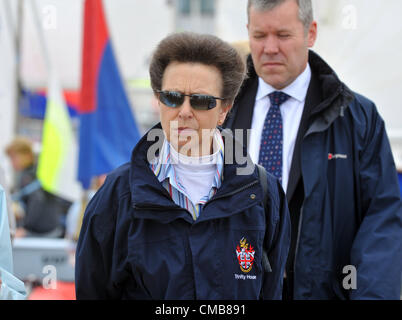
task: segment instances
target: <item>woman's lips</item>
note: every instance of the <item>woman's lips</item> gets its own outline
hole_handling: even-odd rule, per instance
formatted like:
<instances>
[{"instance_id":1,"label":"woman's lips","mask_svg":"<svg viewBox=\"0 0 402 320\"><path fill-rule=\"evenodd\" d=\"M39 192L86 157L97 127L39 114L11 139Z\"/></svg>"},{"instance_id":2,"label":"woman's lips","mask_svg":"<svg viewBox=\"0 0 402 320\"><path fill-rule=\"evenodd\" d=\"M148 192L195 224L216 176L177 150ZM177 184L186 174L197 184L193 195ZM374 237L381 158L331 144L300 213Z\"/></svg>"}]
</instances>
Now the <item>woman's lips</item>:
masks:
<instances>
[{"instance_id":1,"label":"woman's lips","mask_svg":"<svg viewBox=\"0 0 402 320\"><path fill-rule=\"evenodd\" d=\"M193 129L186 127L179 127L178 129L178 133L180 134L194 132L194 129Z\"/></svg>"}]
</instances>

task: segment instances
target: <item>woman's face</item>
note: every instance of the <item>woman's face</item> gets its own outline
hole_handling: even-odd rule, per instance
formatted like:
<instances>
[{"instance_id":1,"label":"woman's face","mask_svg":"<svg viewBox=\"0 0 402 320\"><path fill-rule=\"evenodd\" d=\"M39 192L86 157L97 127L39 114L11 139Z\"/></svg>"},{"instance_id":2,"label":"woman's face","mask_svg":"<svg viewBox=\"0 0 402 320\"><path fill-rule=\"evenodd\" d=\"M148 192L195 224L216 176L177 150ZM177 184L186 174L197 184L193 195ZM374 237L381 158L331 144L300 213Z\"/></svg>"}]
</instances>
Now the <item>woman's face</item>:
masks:
<instances>
[{"instance_id":1,"label":"woman's face","mask_svg":"<svg viewBox=\"0 0 402 320\"><path fill-rule=\"evenodd\" d=\"M222 124L231 106L223 106L221 100L216 100L216 107L209 110L197 110L191 107L190 102L190 97L185 97L183 104L177 107L170 107L164 104L159 100L160 115L162 127L167 139L174 148L179 152L188 156L201 156L211 154L211 145L213 133L217 125ZM173 91L188 94L199 94L210 95L216 97L221 97L222 87L222 78L218 69L214 67L198 63L187 63L171 62L165 70L162 83L162 91Z\"/></svg>"}]
</instances>

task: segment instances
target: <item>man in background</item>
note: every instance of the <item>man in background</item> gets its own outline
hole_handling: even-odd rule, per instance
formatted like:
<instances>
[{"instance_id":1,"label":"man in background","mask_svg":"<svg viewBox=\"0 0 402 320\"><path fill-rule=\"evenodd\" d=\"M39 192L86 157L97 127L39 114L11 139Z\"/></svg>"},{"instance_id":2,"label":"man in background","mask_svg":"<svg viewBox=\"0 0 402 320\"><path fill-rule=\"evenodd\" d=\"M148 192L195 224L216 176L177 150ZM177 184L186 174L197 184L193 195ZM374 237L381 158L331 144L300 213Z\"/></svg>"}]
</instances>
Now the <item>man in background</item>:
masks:
<instances>
[{"instance_id":1,"label":"man in background","mask_svg":"<svg viewBox=\"0 0 402 320\"><path fill-rule=\"evenodd\" d=\"M284 282L284 299L399 299L401 290L402 252L402 212L397 175L384 123L373 102L349 89L322 58L310 49L314 45L317 35L317 24L314 20L311 0L248 0L248 29L251 54L248 59L249 77L244 83L225 126L232 129L252 129L249 137L243 135L251 158L280 180L287 196L292 223L292 239Z\"/></svg>"}]
</instances>

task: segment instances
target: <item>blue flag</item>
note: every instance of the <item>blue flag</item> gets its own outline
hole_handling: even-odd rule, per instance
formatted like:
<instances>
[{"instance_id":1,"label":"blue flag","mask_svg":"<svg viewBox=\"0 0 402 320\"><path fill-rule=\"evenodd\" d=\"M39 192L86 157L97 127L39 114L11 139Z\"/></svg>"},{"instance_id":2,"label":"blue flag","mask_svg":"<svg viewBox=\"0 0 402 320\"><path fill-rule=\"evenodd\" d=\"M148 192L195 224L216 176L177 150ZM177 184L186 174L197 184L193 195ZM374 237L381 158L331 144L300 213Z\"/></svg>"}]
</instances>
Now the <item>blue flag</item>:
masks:
<instances>
[{"instance_id":1,"label":"blue flag","mask_svg":"<svg viewBox=\"0 0 402 320\"><path fill-rule=\"evenodd\" d=\"M132 149L141 137L125 91L120 75L111 43L101 0L86 0L84 18L84 40L83 49L81 97L79 109L80 115L80 138L78 178L85 190L89 188L93 177L110 172L115 168L129 161Z\"/></svg>"}]
</instances>

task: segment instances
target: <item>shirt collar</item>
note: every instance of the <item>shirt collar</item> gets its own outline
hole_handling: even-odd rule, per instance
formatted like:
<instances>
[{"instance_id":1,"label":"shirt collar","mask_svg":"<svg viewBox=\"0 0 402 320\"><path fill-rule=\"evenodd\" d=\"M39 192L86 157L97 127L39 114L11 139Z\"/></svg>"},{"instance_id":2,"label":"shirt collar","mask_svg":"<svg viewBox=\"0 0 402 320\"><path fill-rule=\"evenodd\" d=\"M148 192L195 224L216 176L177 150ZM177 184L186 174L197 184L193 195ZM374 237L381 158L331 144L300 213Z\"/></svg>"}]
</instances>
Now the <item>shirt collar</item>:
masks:
<instances>
[{"instance_id":1,"label":"shirt collar","mask_svg":"<svg viewBox=\"0 0 402 320\"><path fill-rule=\"evenodd\" d=\"M307 92L311 78L311 69L308 63L305 69L292 83L280 91L281 91L300 102L302 102L306 99ZM264 98L271 93L278 90L273 87L265 82L262 78L259 77L259 82L258 89L256 97L256 101Z\"/></svg>"},{"instance_id":2,"label":"shirt collar","mask_svg":"<svg viewBox=\"0 0 402 320\"><path fill-rule=\"evenodd\" d=\"M162 182L167 179L169 179L170 184L178 190L183 191L183 187L178 180L176 174L171 156L171 146L169 142L165 139L162 146L159 156L150 163L151 168L156 176L160 182ZM213 138L213 142L216 147L218 151L216 159L217 170L214 178L212 187L218 188L221 186L224 163L224 144L222 136L219 130L216 128Z\"/></svg>"}]
</instances>

